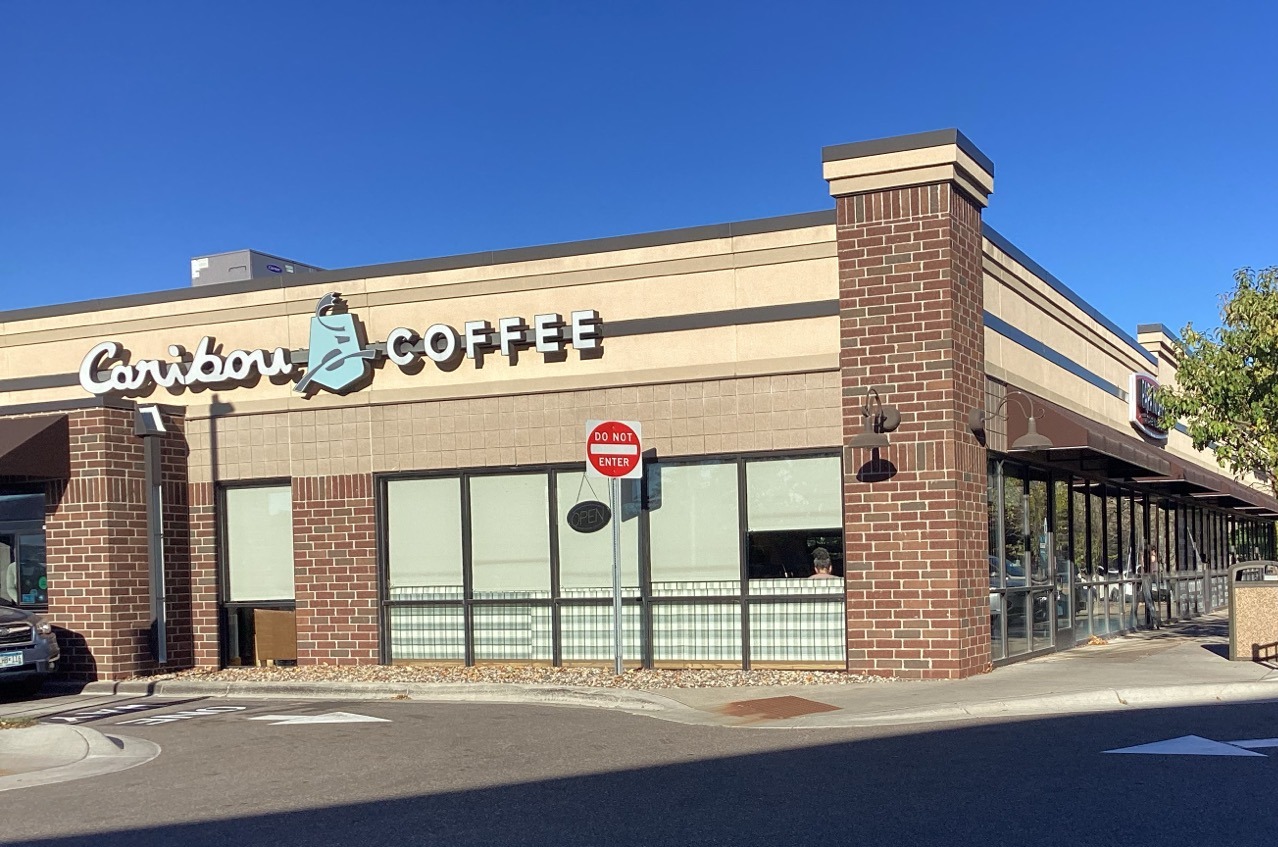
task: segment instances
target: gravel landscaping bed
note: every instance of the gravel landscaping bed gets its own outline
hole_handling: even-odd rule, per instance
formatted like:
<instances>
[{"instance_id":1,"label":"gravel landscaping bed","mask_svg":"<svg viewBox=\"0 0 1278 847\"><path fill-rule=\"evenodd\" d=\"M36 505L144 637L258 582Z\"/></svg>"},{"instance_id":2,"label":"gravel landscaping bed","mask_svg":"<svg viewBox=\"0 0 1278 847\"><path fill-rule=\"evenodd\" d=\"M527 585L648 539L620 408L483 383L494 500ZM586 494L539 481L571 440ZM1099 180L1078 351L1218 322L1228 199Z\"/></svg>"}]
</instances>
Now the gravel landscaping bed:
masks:
<instances>
[{"instance_id":1,"label":"gravel landscaping bed","mask_svg":"<svg viewBox=\"0 0 1278 847\"><path fill-rule=\"evenodd\" d=\"M144 677L149 681L170 680L223 682L248 681L266 682L475 683L502 683L547 684L647 690L655 689L798 685L841 685L889 682L883 678L829 671L700 669L670 670L633 670L617 677L607 668L568 668L492 665L470 667L448 666L390 666L368 665L342 666L321 664L296 667L281 666L195 670Z\"/></svg>"}]
</instances>

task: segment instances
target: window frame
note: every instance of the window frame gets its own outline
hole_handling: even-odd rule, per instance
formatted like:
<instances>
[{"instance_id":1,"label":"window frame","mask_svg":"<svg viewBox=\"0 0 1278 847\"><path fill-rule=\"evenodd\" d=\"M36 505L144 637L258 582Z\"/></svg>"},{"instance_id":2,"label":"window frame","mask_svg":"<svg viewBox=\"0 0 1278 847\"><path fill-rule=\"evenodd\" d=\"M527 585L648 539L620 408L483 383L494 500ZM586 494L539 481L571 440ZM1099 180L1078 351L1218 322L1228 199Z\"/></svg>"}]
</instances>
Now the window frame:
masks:
<instances>
[{"instance_id":1,"label":"window frame","mask_svg":"<svg viewBox=\"0 0 1278 847\"><path fill-rule=\"evenodd\" d=\"M215 510L217 607L219 642L219 662L222 667L227 667L230 656L230 628L233 615L240 609L255 608L296 611L296 589L294 600L235 601L229 599L230 577L228 514L225 492L233 489L280 487L289 487L291 499L293 495L293 481L291 477L273 477L256 479L218 482L215 487L214 506ZM296 574L296 558L292 566ZM293 541L297 541L294 532Z\"/></svg>"},{"instance_id":2,"label":"window frame","mask_svg":"<svg viewBox=\"0 0 1278 847\"><path fill-rule=\"evenodd\" d=\"M390 610L395 607L462 606L465 631L465 665L475 665L473 610L477 607L523 604L551 607L552 624L552 666L562 665L561 609L568 606L611 606L611 598L563 597L560 571L559 514L557 474L582 472L583 462L555 462L532 465L508 465L374 473L375 490L381 662L393 662L390 640ZM469 480L476 477L539 473L547 477L550 533L550 597L513 600L474 598L473 584L470 493ZM463 568L464 591L462 600L392 600L389 596L388 483L397 479L460 478L462 482ZM751 461L833 457L839 459L841 476L845 472L843 450L837 447L768 451L747 451L644 458L645 484L650 466L720 462L736 465L739 569L737 590L730 594L688 597L653 595L650 552L651 532L647 485L641 488L642 505L639 513L638 544L639 587L636 595L623 596L623 607L639 607L641 620L642 665L653 668L653 607L664 605L705 605L738 604L742 612L742 668L750 668L750 605L790 603L820 603L838 599L846 611L846 593L753 594L749 592L746 499L746 464ZM843 535L846 527L846 503L841 487L838 494L843 525L837 529Z\"/></svg>"}]
</instances>

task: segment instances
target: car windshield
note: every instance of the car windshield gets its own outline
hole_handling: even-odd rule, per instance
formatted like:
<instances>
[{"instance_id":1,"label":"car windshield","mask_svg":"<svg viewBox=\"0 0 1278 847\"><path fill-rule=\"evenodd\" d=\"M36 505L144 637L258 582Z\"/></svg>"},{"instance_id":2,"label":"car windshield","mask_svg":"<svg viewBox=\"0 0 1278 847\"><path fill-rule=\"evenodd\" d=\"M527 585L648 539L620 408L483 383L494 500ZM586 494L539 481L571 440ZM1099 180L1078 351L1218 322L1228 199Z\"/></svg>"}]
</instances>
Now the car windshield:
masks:
<instances>
[{"instance_id":1,"label":"car windshield","mask_svg":"<svg viewBox=\"0 0 1278 847\"><path fill-rule=\"evenodd\" d=\"M12 600L4 596L0 596L0 606L3 606L13 608L17 608L18 604Z\"/></svg>"},{"instance_id":2,"label":"car windshield","mask_svg":"<svg viewBox=\"0 0 1278 847\"><path fill-rule=\"evenodd\" d=\"M1025 572L1023 566L1019 563L1014 561L1008 561L1006 565L1006 572L1009 577L1025 577Z\"/></svg>"}]
</instances>

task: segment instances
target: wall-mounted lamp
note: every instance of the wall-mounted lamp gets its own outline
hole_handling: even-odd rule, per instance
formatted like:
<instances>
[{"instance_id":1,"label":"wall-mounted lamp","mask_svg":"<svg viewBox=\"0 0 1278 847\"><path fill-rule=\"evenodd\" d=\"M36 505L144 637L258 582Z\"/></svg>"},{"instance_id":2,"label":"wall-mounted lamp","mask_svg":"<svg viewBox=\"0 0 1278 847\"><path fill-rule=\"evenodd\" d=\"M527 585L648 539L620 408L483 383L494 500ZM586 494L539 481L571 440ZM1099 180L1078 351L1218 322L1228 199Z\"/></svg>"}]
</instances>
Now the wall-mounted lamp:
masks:
<instances>
[{"instance_id":1,"label":"wall-mounted lamp","mask_svg":"<svg viewBox=\"0 0 1278 847\"><path fill-rule=\"evenodd\" d=\"M1027 416L1027 432L1010 444L1010 449L1020 451L1040 451L1049 449L1055 446L1052 440L1038 432L1032 400L1023 392L1011 389L1004 397L996 408L988 416L995 417L1003 411L1008 401L1015 397L1025 404ZM985 444L985 432L986 412L980 408L974 408L969 416L969 428L981 443Z\"/></svg>"},{"instance_id":2,"label":"wall-mounted lamp","mask_svg":"<svg viewBox=\"0 0 1278 847\"><path fill-rule=\"evenodd\" d=\"M862 410L864 421L864 431L852 437L848 442L849 446L857 448L875 449L887 446L890 443L886 433L896 430L901 421L900 411L896 407L882 404L879 392L872 387L867 390Z\"/></svg>"}]
</instances>

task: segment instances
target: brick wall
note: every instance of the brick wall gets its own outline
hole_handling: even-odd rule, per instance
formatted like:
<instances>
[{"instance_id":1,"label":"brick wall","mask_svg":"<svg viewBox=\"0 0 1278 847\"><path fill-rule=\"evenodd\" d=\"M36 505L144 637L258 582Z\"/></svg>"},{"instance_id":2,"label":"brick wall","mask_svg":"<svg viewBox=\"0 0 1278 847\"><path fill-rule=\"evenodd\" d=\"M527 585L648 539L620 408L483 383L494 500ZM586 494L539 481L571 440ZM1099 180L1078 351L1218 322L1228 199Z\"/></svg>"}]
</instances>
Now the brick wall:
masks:
<instances>
[{"instance_id":1,"label":"brick wall","mask_svg":"<svg viewBox=\"0 0 1278 847\"><path fill-rule=\"evenodd\" d=\"M967 413L983 403L985 392L980 211L974 203L948 183L837 197L844 441L863 431L862 392L871 385L902 412L902 423L873 467L869 451L847 448L845 464L848 660L850 670L888 676L923 678L962 677L988 669L990 661L984 451L966 428Z\"/></svg>"},{"instance_id":2,"label":"brick wall","mask_svg":"<svg viewBox=\"0 0 1278 847\"><path fill-rule=\"evenodd\" d=\"M190 483L188 487L191 627L193 643L193 664L202 667L219 667L221 660L220 649L217 562L217 526L215 490L213 483Z\"/></svg>"},{"instance_id":3,"label":"brick wall","mask_svg":"<svg viewBox=\"0 0 1278 847\"><path fill-rule=\"evenodd\" d=\"M379 660L378 629L379 606L373 485L371 473L301 478L293 479L294 554L299 664L333 663L338 664L374 663Z\"/></svg>"},{"instance_id":4,"label":"brick wall","mask_svg":"<svg viewBox=\"0 0 1278 847\"><path fill-rule=\"evenodd\" d=\"M142 440L134 435L132 410L92 409L69 414L71 479L48 482L46 529L49 617L58 628L64 652L63 671L76 678L120 678L157 669L152 658L144 453ZM169 594L170 666L186 666L191 662L186 510L186 459L181 418L165 417L170 430L163 447L166 542L166 589Z\"/></svg>"}]
</instances>

